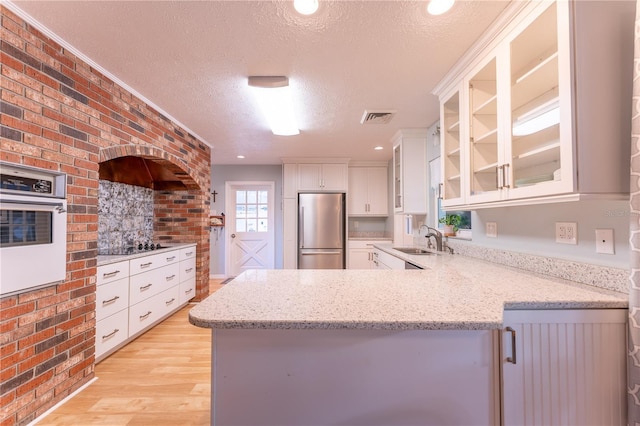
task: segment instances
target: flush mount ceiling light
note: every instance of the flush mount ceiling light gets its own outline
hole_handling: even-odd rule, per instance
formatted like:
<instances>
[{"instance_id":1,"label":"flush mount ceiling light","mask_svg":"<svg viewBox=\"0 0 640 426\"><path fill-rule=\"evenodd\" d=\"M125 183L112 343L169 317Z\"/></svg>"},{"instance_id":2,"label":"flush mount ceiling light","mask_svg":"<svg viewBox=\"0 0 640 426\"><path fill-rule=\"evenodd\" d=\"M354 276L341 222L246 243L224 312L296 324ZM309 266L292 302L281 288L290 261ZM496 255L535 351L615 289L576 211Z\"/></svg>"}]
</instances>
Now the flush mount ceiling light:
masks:
<instances>
[{"instance_id":1,"label":"flush mount ceiling light","mask_svg":"<svg viewBox=\"0 0 640 426\"><path fill-rule=\"evenodd\" d=\"M455 0L431 0L428 5L427 10L431 15L440 15L448 11L453 5Z\"/></svg>"},{"instance_id":2,"label":"flush mount ceiling light","mask_svg":"<svg viewBox=\"0 0 640 426\"><path fill-rule=\"evenodd\" d=\"M243 155L237 155L236 158L241 159L245 159L245 156Z\"/></svg>"},{"instance_id":3,"label":"flush mount ceiling light","mask_svg":"<svg viewBox=\"0 0 640 426\"><path fill-rule=\"evenodd\" d=\"M295 135L299 134L299 129L297 125L288 78L284 76L250 76L247 83L252 87L259 105L268 122L273 134L285 136Z\"/></svg>"},{"instance_id":4,"label":"flush mount ceiling light","mask_svg":"<svg viewBox=\"0 0 640 426\"><path fill-rule=\"evenodd\" d=\"M299 13L303 15L311 15L315 13L318 9L319 5L319 0L294 0L293 3L295 10Z\"/></svg>"},{"instance_id":5,"label":"flush mount ceiling light","mask_svg":"<svg viewBox=\"0 0 640 426\"><path fill-rule=\"evenodd\" d=\"M385 149L381 146L378 146L374 147L374 150L381 150Z\"/></svg>"}]
</instances>

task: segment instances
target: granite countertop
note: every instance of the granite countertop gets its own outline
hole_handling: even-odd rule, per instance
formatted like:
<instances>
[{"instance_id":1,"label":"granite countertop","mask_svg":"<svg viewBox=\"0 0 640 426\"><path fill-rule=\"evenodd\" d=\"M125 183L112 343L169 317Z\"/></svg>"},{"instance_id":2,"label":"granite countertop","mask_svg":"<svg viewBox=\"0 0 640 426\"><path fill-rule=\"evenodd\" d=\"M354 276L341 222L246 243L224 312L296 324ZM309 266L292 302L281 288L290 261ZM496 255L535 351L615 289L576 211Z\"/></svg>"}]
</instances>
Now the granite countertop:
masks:
<instances>
[{"instance_id":1,"label":"granite countertop","mask_svg":"<svg viewBox=\"0 0 640 426\"><path fill-rule=\"evenodd\" d=\"M131 254L100 255L97 256L97 266L101 266L105 265L138 258L148 256L154 254L166 252L191 246L196 246L196 243L178 243L176 244L167 244L163 246L163 248L154 250L142 251Z\"/></svg>"},{"instance_id":2,"label":"granite countertop","mask_svg":"<svg viewBox=\"0 0 640 426\"><path fill-rule=\"evenodd\" d=\"M402 330L422 329L465 330L497 329L502 328L504 309L549 309L628 308L628 296L622 293L534 274L461 255L438 254L429 256L406 255L402 257L427 268L423 270L251 270L245 272L192 309L189 316L191 323L199 327L222 329L357 329ZM388 245L385 250L401 256Z\"/></svg>"}]
</instances>

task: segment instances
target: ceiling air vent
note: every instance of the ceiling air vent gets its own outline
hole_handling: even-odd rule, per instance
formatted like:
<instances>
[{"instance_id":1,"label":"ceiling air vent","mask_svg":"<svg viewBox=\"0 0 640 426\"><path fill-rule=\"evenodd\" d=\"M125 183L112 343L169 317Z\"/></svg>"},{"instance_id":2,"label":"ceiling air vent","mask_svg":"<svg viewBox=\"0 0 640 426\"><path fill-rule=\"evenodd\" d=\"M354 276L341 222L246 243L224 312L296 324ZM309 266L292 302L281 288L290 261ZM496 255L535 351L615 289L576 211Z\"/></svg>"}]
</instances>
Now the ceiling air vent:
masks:
<instances>
[{"instance_id":1,"label":"ceiling air vent","mask_svg":"<svg viewBox=\"0 0 640 426\"><path fill-rule=\"evenodd\" d=\"M386 124L390 122L394 115L395 115L396 111L392 110L381 110L373 111L365 110L360 123L363 124Z\"/></svg>"}]
</instances>

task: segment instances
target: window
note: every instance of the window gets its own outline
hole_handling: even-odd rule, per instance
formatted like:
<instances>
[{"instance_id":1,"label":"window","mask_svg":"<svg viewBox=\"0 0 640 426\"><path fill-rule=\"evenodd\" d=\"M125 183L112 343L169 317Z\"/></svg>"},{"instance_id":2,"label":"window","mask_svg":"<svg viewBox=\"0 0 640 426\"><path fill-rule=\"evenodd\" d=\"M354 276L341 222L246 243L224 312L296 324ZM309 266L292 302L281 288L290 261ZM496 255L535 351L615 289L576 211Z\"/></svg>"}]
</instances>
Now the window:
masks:
<instances>
[{"instance_id":1,"label":"window","mask_svg":"<svg viewBox=\"0 0 640 426\"><path fill-rule=\"evenodd\" d=\"M240 190L236 192L236 232L268 232L268 192L265 190Z\"/></svg>"}]
</instances>

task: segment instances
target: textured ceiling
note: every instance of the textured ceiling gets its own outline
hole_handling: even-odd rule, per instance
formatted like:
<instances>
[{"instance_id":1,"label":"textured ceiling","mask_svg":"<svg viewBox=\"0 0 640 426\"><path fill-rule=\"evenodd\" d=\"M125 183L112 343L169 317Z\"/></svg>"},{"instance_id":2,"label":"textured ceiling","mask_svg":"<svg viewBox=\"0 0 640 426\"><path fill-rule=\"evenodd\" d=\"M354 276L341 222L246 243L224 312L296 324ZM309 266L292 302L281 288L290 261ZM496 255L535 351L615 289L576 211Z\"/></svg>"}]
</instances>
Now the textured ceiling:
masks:
<instances>
[{"instance_id":1,"label":"textured ceiling","mask_svg":"<svg viewBox=\"0 0 640 426\"><path fill-rule=\"evenodd\" d=\"M176 119L212 146L212 164L280 164L282 157L347 157L353 160L387 160L391 157L390 138L400 128L428 127L438 119L438 100L430 91L507 5L508 1L458 1L449 13L441 17L428 16L424 1L321 1L319 12L308 18L294 12L291 1L18 1L12 2L62 39ZM290 79L301 130L301 135L286 137L272 135L256 108L247 85L249 75L287 75ZM360 125L360 120L365 110L392 109L398 112L389 124ZM373 151L375 145L385 146L383 151ZM247 159L237 160L237 154L245 155Z\"/></svg>"}]
</instances>

